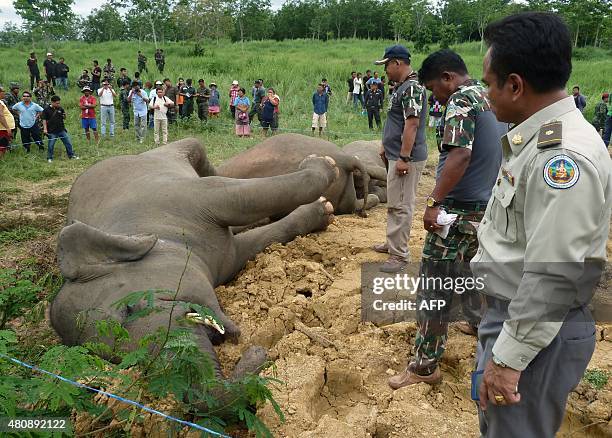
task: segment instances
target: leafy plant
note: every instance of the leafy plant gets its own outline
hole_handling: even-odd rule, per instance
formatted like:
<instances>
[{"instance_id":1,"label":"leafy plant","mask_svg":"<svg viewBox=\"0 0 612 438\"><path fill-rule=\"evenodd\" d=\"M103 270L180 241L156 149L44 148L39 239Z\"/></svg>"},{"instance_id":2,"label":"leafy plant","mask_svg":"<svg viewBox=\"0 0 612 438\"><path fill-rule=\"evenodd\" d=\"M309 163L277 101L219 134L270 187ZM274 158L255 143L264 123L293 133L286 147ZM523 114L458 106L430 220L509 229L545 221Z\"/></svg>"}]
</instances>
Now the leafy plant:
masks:
<instances>
[{"instance_id":1,"label":"leafy plant","mask_svg":"<svg viewBox=\"0 0 612 438\"><path fill-rule=\"evenodd\" d=\"M588 369L585 373L583 379L589 383L592 387L599 390L603 388L607 385L609 378L609 372L605 370L595 369Z\"/></svg>"},{"instance_id":2,"label":"leafy plant","mask_svg":"<svg viewBox=\"0 0 612 438\"><path fill-rule=\"evenodd\" d=\"M0 329L3 329L8 321L21 315L29 308L36 304L38 300L37 294L42 289L31 281L35 273L29 270L23 271L19 274L13 269L0 269Z\"/></svg>"}]
</instances>

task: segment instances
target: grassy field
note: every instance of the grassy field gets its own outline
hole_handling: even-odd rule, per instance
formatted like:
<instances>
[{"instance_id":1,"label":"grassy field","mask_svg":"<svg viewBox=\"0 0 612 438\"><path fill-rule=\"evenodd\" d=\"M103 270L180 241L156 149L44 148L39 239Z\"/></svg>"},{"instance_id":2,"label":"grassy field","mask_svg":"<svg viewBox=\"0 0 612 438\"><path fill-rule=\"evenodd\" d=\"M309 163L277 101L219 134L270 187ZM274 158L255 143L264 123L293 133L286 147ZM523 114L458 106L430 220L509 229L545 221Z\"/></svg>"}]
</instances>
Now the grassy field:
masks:
<instances>
[{"instance_id":1,"label":"grassy field","mask_svg":"<svg viewBox=\"0 0 612 438\"><path fill-rule=\"evenodd\" d=\"M322 42L300 40L279 42L269 41L232 44L228 42L205 44L205 56L195 57L190 55L193 46L185 44L165 44L166 60L164 75L176 81L178 77L200 79L219 84L224 112L222 117L205 128L196 119L171 128L170 139L194 136L202 140L207 147L214 162L218 162L261 140L257 131L252 139L239 139L232 134L232 121L227 112L229 83L237 78L249 93L254 79L263 78L265 85L274 87L281 98L280 131L308 133L312 110L311 96L321 78L326 76L334 91L329 112L329 139L340 145L359 139L377 139L380 134L369 132L366 117L356 113L346 103L346 79L352 70L363 71L377 68L372 63L392 41L376 41L346 40ZM43 154L34 153L27 157L21 150L0 161L0 190L10 190L21 185L26 181L38 181L71 173L78 173L96 161L113 155L137 152L152 147L153 138L150 131L144 146L136 144L132 130L124 132L119 128L115 140L106 139L97 144L87 144L80 128L78 106L79 91L73 84L68 92L58 91L68 114L68 128L81 161L56 160L52 165L48 165ZM116 68L126 67L131 77L136 66L136 53L140 48L149 58L149 73L143 73L143 81L162 79L155 68L152 55L155 48L150 44L126 42L112 42L103 44L59 43L50 48L58 59L62 55L71 69L69 79L74 83L83 68L91 69L91 60L98 59L102 65L107 57L111 57ZM576 53L573 74L568 87L578 83L588 99L586 118L591 119L594 106L602 92L612 87L606 80L612 76L612 56L603 50L581 50ZM3 59L15 61L0 63L0 83L6 87L11 81L17 81L27 88L29 79L25 62L32 47L23 46L0 50ZM482 70L482 57L476 44L465 44L454 47L464 58L473 77L480 78ZM426 54L417 52L413 57L413 64L417 69ZM41 63L47 48L35 47ZM55 151L65 158L62 145L58 144ZM117 110L117 126L121 126L121 115Z\"/></svg>"},{"instance_id":2,"label":"grassy field","mask_svg":"<svg viewBox=\"0 0 612 438\"><path fill-rule=\"evenodd\" d=\"M151 130L144 144L135 142L133 128L126 132L121 129L121 112L116 112L116 138L87 143L80 127L78 100L80 91L72 84L68 92L58 91L68 115L67 126L80 161L67 160L62 143L56 143L56 160L51 164L47 163L46 154L35 150L27 156L21 147L0 159L0 292L6 293L9 284L16 296L25 300L13 306L15 314L7 326L17 333L18 344L14 355L38 365L51 347L59 342L49 326L43 323L45 303L58 291L63 282L55 258L55 237L64 222L67 205L67 192L75 177L97 161L116 155L138 153L154 147ZM249 92L254 79L263 78L265 85L274 87L281 98L280 131L309 134L312 110L311 97L320 79L326 76L334 92L330 105L328 139L341 146L355 140L380 138L380 132L369 132L366 117L352 110L352 105L346 105L346 80L352 70L361 71L378 68L372 64L392 41L366 41L350 40L318 42L300 40L280 42L267 41L238 44L223 43L206 45L206 54L201 57L190 57L191 44L165 44L166 68L164 75L175 81L180 77L217 83L221 92L223 115L205 126L195 118L170 127L170 140L191 136L200 139L207 148L212 161L216 164L262 140L258 127L251 139L239 139L233 133L233 121L229 115L227 93L232 80L237 79ZM69 78L73 84L84 67L90 70L93 58L103 63L110 56L116 68L127 67L131 78L136 66L136 51L143 50L150 60L149 73L143 73L143 80L164 79L157 73L152 58L154 46L132 42L113 42L101 44L65 43L49 48L35 47L41 63L48 48L64 59L71 69ZM581 50L576 53L573 74L568 87L579 84L588 101L586 116L589 120L601 93L612 88L612 83L605 81L612 76L612 55L602 50ZM7 88L10 82L17 81L27 88L30 80L25 62L32 47L0 48L0 83ZM482 58L477 44L465 44L455 48L464 58L473 77L481 78ZM19 286L11 273L12 268L31 283ZM428 132L432 162L436 157L433 135ZM415 53L413 63L416 69L427 54ZM8 304L0 302L0 316ZM0 323L0 348L2 344L2 328ZM31 295L28 302L24 297L26 292Z\"/></svg>"}]
</instances>

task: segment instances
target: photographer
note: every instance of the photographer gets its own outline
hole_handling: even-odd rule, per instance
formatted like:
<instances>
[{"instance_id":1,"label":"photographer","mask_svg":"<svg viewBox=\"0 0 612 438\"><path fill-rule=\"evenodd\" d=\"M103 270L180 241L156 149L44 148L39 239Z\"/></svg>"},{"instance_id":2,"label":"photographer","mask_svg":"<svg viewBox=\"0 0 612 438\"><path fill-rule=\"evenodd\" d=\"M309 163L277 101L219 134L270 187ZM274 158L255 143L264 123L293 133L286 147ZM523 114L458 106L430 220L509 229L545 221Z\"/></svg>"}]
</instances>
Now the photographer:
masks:
<instances>
[{"instance_id":1,"label":"photographer","mask_svg":"<svg viewBox=\"0 0 612 438\"><path fill-rule=\"evenodd\" d=\"M167 144L168 130L168 124L167 113L169 109L174 107L174 102L164 95L164 90L160 87L154 91L155 95L152 96L148 107L154 111L154 140L156 145L160 145L159 136L160 129L162 134L162 140L161 144L163 145Z\"/></svg>"},{"instance_id":2,"label":"photographer","mask_svg":"<svg viewBox=\"0 0 612 438\"><path fill-rule=\"evenodd\" d=\"M134 122L136 138L141 144L143 144L146 133L147 106L149 99L146 95L140 88L138 82L134 81L132 83L132 89L128 96L128 101L133 105L134 118Z\"/></svg>"},{"instance_id":3,"label":"photographer","mask_svg":"<svg viewBox=\"0 0 612 438\"><path fill-rule=\"evenodd\" d=\"M105 136L107 120L110 124L109 133L110 137L114 137L115 117L114 99L117 95L117 94L108 80L104 80L102 88L98 88L97 93L100 99L101 113L101 135Z\"/></svg>"}]
</instances>

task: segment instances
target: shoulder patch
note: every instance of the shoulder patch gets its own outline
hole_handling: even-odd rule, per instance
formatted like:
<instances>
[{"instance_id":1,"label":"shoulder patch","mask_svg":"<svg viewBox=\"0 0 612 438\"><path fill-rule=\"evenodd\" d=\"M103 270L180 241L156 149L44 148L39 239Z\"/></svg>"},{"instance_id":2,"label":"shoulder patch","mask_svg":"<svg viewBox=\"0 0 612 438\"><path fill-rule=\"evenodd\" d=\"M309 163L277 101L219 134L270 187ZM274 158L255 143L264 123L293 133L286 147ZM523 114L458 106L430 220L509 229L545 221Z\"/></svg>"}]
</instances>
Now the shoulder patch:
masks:
<instances>
[{"instance_id":1,"label":"shoulder patch","mask_svg":"<svg viewBox=\"0 0 612 438\"><path fill-rule=\"evenodd\" d=\"M542 149L551 147L562 143L562 121L555 121L553 122L543 125L540 129L537 144L537 148Z\"/></svg>"},{"instance_id":2,"label":"shoulder patch","mask_svg":"<svg viewBox=\"0 0 612 438\"><path fill-rule=\"evenodd\" d=\"M566 189L571 187L576 184L580 175L580 171L575 161L567 155L562 154L552 157L545 165L543 171L543 176L546 183L551 187L558 189Z\"/></svg>"}]
</instances>

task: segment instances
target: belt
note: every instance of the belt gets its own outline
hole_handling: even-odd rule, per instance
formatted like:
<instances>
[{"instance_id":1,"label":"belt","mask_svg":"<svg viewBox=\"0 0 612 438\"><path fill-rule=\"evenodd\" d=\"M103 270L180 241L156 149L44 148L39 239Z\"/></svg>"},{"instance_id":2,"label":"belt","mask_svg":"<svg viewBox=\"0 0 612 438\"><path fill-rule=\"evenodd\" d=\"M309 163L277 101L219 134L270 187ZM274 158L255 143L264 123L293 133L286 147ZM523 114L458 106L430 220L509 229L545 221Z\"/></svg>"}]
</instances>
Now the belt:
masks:
<instances>
[{"instance_id":1,"label":"belt","mask_svg":"<svg viewBox=\"0 0 612 438\"><path fill-rule=\"evenodd\" d=\"M100 105L103 106L111 106L111 107L115 105L112 104L107 104L109 105L103 104Z\"/></svg>"},{"instance_id":2,"label":"belt","mask_svg":"<svg viewBox=\"0 0 612 438\"><path fill-rule=\"evenodd\" d=\"M442 205L452 208L467 210L475 212L485 211L487 206L488 201L478 201L466 202L458 201L451 198L447 198L442 201Z\"/></svg>"}]
</instances>

